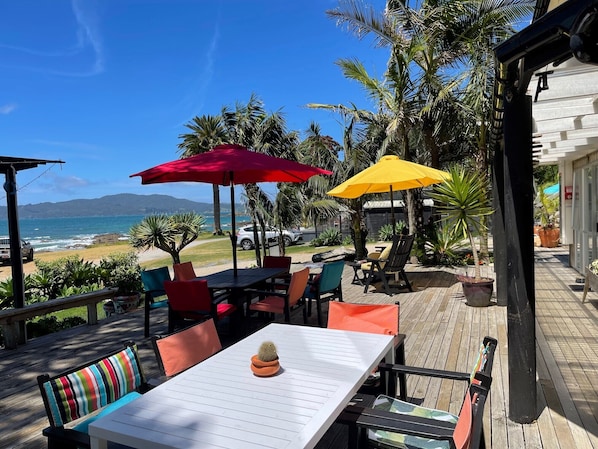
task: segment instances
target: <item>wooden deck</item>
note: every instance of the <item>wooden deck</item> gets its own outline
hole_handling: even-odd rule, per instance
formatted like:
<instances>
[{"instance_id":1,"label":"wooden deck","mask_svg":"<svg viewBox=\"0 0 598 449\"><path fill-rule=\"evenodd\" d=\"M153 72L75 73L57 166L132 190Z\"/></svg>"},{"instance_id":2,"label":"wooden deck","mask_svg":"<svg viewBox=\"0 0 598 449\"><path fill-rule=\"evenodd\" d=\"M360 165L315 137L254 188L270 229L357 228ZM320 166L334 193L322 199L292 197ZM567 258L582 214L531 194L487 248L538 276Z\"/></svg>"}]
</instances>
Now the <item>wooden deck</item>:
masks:
<instances>
[{"instance_id":1,"label":"wooden deck","mask_svg":"<svg viewBox=\"0 0 598 449\"><path fill-rule=\"evenodd\" d=\"M435 267L408 266L408 276L417 291L405 292L390 297L383 293L363 293L363 287L349 284L354 272L346 267L343 290L347 302L393 303L399 299L401 305L400 332L407 334L406 355L408 364L447 369L468 370L481 339L486 335L495 336L499 342L494 365L492 391L485 415L485 431L488 448L500 449L511 448L581 449L598 447L598 293L590 292L586 304L580 303L584 285L576 282L580 275L566 265L565 248L550 249L536 248L536 290L538 394L538 420L532 424L520 425L508 420L508 356L506 307L471 308L465 305L460 286L455 282L452 270ZM47 422L35 378L39 373L53 373L88 360L118 347L123 340L132 339L138 342L144 370L151 378L157 371L154 356L148 341L143 339L143 318L141 310L103 320L97 326L83 326L33 340L15 350L0 350L0 448L44 448L46 443L40 432ZM452 382L408 377L408 394L414 401L457 413L464 393L464 386ZM152 333L166 332L166 312L152 313ZM342 447L342 435L327 435L319 447ZM225 344L231 343L227 337L223 337ZM293 322L302 322L297 315Z\"/></svg>"}]
</instances>

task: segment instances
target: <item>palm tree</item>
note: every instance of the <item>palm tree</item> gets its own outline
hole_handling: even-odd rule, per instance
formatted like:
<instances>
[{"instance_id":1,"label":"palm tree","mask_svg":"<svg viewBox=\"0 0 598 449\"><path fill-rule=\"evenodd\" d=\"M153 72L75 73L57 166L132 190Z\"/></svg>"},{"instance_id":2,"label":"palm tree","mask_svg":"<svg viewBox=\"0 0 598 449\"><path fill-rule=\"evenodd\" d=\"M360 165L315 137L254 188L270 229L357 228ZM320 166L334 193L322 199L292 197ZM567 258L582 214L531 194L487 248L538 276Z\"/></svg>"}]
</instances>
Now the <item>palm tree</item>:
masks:
<instances>
[{"instance_id":1,"label":"palm tree","mask_svg":"<svg viewBox=\"0 0 598 449\"><path fill-rule=\"evenodd\" d=\"M172 256L173 264L180 263L180 253L182 249L195 240L199 235L205 223L204 217L193 212L184 213L169 215L161 214L144 217L142 221L132 226L129 232L130 236L130 244L135 248L140 248L146 250L152 248L157 248L166 252Z\"/></svg>"},{"instance_id":2,"label":"palm tree","mask_svg":"<svg viewBox=\"0 0 598 449\"><path fill-rule=\"evenodd\" d=\"M296 160L297 137L296 133L287 131L285 119L281 112L267 113L263 103L256 95L252 94L247 104L237 103L234 109L225 106L220 113L230 143L235 143L265 154L292 160ZM254 222L265 232L265 225L278 221L274 215L274 202L255 184L244 185L247 208ZM256 255L256 263L261 267L261 258L259 245L255 245ZM267 243L266 239L262 237L261 241L265 252Z\"/></svg>"},{"instance_id":3,"label":"palm tree","mask_svg":"<svg viewBox=\"0 0 598 449\"><path fill-rule=\"evenodd\" d=\"M227 134L220 116L203 115L205 116L193 118L191 122L184 125L192 131L178 136L183 140L178 146L182 157L184 158L209 151L217 145L227 142ZM222 235L219 186L213 183L214 230L214 234Z\"/></svg>"}]
</instances>

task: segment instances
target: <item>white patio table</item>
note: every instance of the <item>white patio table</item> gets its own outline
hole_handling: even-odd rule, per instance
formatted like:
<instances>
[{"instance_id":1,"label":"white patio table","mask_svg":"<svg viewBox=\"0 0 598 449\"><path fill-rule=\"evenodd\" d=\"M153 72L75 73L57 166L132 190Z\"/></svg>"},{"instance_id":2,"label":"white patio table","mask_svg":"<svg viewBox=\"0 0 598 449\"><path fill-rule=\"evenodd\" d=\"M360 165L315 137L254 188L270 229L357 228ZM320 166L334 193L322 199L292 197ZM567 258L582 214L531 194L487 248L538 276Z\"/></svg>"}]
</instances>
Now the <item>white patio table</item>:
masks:
<instances>
[{"instance_id":1,"label":"white patio table","mask_svg":"<svg viewBox=\"0 0 598 449\"><path fill-rule=\"evenodd\" d=\"M89 428L92 449L106 449L108 440L138 448L229 448L233 449L272 448L311 448L315 446L377 364L386 356L393 357L393 336L284 324L271 324L153 389L141 397L91 424ZM250 359L257 351L262 341L272 341L277 346L281 369L277 375L263 378L255 376L250 369Z\"/></svg>"}]
</instances>

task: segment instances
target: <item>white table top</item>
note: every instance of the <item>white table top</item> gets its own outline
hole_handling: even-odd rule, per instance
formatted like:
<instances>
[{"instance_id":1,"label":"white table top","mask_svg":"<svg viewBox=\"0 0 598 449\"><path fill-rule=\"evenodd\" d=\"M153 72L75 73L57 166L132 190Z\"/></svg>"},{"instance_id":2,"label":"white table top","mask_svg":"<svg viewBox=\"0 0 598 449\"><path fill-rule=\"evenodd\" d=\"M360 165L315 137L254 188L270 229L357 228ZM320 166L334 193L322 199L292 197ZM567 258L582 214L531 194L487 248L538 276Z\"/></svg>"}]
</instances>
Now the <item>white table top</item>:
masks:
<instances>
[{"instance_id":1,"label":"white table top","mask_svg":"<svg viewBox=\"0 0 598 449\"><path fill-rule=\"evenodd\" d=\"M150 391L140 398L91 424L89 428L92 449L105 449L107 439L138 448L276 448L313 448L384 355L393 353L393 336L335 330L323 328L282 324L271 324L264 328ZM270 340L277 346L281 369L276 376L265 378L256 377L250 369L250 359L257 351L261 343Z\"/></svg>"}]
</instances>

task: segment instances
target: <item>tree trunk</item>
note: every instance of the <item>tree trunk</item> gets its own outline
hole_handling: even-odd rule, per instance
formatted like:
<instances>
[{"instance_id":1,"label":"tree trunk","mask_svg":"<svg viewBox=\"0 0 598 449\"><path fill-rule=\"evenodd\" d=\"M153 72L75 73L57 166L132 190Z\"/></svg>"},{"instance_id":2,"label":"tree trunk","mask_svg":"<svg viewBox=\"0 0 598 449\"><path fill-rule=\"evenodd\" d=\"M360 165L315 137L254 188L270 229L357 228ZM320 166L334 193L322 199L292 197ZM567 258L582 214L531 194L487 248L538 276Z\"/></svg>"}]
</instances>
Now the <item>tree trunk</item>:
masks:
<instances>
[{"instance_id":1,"label":"tree trunk","mask_svg":"<svg viewBox=\"0 0 598 449\"><path fill-rule=\"evenodd\" d=\"M368 252L366 246L367 228L362 225L361 207L360 200L356 199L351 201L351 208L353 212L351 214L351 232L354 244L356 260L366 259Z\"/></svg>"},{"instance_id":2,"label":"tree trunk","mask_svg":"<svg viewBox=\"0 0 598 449\"><path fill-rule=\"evenodd\" d=\"M213 183L213 202L214 222L214 226L213 231L214 235L223 235L221 223L221 210L220 203L219 186ZM237 232L233 228L231 232Z\"/></svg>"}]
</instances>

